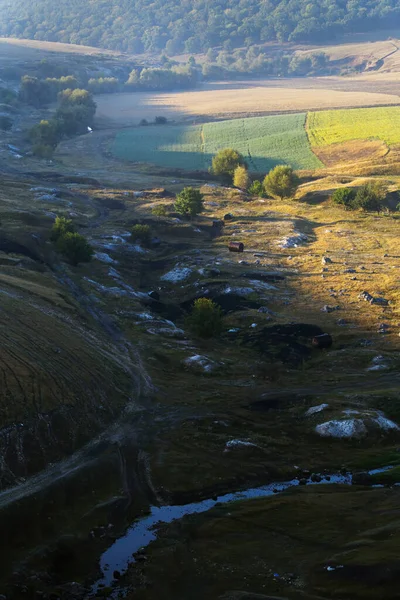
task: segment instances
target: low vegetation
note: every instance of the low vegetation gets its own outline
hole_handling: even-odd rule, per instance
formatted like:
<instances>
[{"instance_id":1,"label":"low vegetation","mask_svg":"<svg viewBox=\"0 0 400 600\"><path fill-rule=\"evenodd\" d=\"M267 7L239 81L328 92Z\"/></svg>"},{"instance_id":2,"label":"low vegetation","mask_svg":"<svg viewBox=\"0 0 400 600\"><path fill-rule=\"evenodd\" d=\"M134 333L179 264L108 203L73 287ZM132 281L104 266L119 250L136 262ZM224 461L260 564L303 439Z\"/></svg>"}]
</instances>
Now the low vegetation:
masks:
<instances>
[{"instance_id":1,"label":"low vegetation","mask_svg":"<svg viewBox=\"0 0 400 600\"><path fill-rule=\"evenodd\" d=\"M187 318L187 324L194 334L204 338L210 338L219 334L222 329L222 313L220 307L211 300L207 298L200 298L195 301L191 313Z\"/></svg>"},{"instance_id":2,"label":"low vegetation","mask_svg":"<svg viewBox=\"0 0 400 600\"><path fill-rule=\"evenodd\" d=\"M131 233L131 237L132 241L141 243L145 246L149 245L151 240L151 229L149 225L145 224L137 224L132 227Z\"/></svg>"},{"instance_id":3,"label":"low vegetation","mask_svg":"<svg viewBox=\"0 0 400 600\"><path fill-rule=\"evenodd\" d=\"M347 210L353 210L360 209L366 212L379 212L383 209L385 200L387 196L387 187L381 182L376 180L374 181L368 182L358 188L359 189L345 187L336 189L332 196L332 201L336 204L342 206Z\"/></svg>"},{"instance_id":4,"label":"low vegetation","mask_svg":"<svg viewBox=\"0 0 400 600\"><path fill-rule=\"evenodd\" d=\"M203 209L203 200L204 196L199 190L192 187L185 187L177 196L175 202L175 210L180 214L184 216L189 216L193 217L199 214Z\"/></svg>"},{"instance_id":5,"label":"low vegetation","mask_svg":"<svg viewBox=\"0 0 400 600\"><path fill-rule=\"evenodd\" d=\"M400 107L374 107L368 108L313 112L309 113L307 123L307 129L311 145L316 147L327 146L354 140L379 139L389 145L400 143Z\"/></svg>"},{"instance_id":6,"label":"low vegetation","mask_svg":"<svg viewBox=\"0 0 400 600\"><path fill-rule=\"evenodd\" d=\"M51 233L51 239L55 244L57 251L64 255L73 266L77 266L79 263L86 262L90 262L95 252L84 236L76 232L75 227L72 220L62 217L57 217L53 225Z\"/></svg>"}]
</instances>

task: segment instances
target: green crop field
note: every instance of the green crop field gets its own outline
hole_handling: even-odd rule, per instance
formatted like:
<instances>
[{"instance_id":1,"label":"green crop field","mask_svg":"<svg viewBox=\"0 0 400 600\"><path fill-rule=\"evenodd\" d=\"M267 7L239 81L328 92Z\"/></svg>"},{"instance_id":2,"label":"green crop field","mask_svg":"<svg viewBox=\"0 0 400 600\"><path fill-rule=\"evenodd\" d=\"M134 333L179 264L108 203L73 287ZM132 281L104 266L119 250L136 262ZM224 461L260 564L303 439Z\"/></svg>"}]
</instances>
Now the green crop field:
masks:
<instances>
[{"instance_id":1,"label":"green crop field","mask_svg":"<svg viewBox=\"0 0 400 600\"><path fill-rule=\"evenodd\" d=\"M307 128L310 141L313 147L320 147L356 140L363 140L378 139L390 145L400 144L400 107L375 107L373 108L336 110L316 112L310 112L308 116Z\"/></svg>"},{"instance_id":2,"label":"green crop field","mask_svg":"<svg viewBox=\"0 0 400 600\"><path fill-rule=\"evenodd\" d=\"M297 169L311 169L323 166L319 159L312 153L305 129L306 112L296 114L249 118L207 123L203 125L181 126L171 125L140 127L121 132L116 137L113 148L114 155L125 160L151 163L159 166L195 170L206 170L211 164L212 157L218 150L228 147L234 148L243 154L248 162L250 171L264 173L277 164L288 164Z\"/></svg>"}]
</instances>

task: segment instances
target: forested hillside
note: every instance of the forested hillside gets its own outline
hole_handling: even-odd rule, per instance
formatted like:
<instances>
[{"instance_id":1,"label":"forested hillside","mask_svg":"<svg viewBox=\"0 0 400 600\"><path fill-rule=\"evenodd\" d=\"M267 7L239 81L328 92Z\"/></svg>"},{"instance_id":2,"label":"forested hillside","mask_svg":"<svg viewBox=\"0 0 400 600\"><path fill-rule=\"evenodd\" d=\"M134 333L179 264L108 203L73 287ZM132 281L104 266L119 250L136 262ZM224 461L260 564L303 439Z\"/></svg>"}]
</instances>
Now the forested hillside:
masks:
<instances>
[{"instance_id":1,"label":"forested hillside","mask_svg":"<svg viewBox=\"0 0 400 600\"><path fill-rule=\"evenodd\" d=\"M89 45L137 53L165 51L170 54L183 52L197 53L222 44L228 50L246 44L255 44L268 41L315 42L324 41L339 34L394 26L400 22L400 6L397 0L171 0L67 0L37 0L31 3L24 0L0 0L0 35L6 36Z\"/></svg>"}]
</instances>

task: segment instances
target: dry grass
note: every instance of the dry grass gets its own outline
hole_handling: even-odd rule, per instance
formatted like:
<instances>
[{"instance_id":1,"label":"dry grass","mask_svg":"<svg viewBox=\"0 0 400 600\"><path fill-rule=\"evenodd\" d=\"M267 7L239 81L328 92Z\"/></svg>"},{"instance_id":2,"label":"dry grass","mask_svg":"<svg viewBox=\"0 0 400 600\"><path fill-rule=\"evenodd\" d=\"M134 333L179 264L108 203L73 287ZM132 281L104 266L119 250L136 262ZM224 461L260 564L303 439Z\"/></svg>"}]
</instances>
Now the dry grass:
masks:
<instances>
[{"instance_id":1,"label":"dry grass","mask_svg":"<svg viewBox=\"0 0 400 600\"><path fill-rule=\"evenodd\" d=\"M90 55L98 55L119 56L122 54L115 51L88 46L64 43L34 40L11 38L0 38L0 56L4 56L10 60L18 58L23 59L38 59L38 53L49 53L47 52L60 53ZM33 53L32 50L37 52Z\"/></svg>"}]
</instances>

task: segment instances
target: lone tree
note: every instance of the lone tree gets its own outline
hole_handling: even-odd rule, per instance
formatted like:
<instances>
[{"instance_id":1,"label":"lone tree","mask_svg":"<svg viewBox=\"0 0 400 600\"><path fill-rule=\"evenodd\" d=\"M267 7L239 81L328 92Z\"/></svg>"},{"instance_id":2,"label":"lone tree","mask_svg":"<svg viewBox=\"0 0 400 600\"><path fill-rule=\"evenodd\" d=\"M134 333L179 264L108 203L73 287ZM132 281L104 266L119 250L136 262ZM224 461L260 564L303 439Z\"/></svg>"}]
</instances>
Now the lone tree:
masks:
<instances>
[{"instance_id":1,"label":"lone tree","mask_svg":"<svg viewBox=\"0 0 400 600\"><path fill-rule=\"evenodd\" d=\"M203 209L203 201L204 197L200 190L196 189L192 187L186 187L176 196L175 205L175 210L180 214L187 216L195 216L200 213Z\"/></svg>"},{"instance_id":2,"label":"lone tree","mask_svg":"<svg viewBox=\"0 0 400 600\"><path fill-rule=\"evenodd\" d=\"M84 236L80 235L79 233L67 232L59 237L57 241L57 250L63 254L70 262L73 266L77 266L80 262L90 262L94 252L92 248Z\"/></svg>"},{"instance_id":3,"label":"lone tree","mask_svg":"<svg viewBox=\"0 0 400 600\"><path fill-rule=\"evenodd\" d=\"M238 188L244 191L247 191L251 183L247 170L245 166L240 165L236 167L234 172L233 183L234 187Z\"/></svg>"},{"instance_id":4,"label":"lone tree","mask_svg":"<svg viewBox=\"0 0 400 600\"><path fill-rule=\"evenodd\" d=\"M220 176L227 181L232 182L235 170L239 166L247 166L243 157L238 151L230 148L220 150L214 157L213 156L211 171L214 175Z\"/></svg>"},{"instance_id":5,"label":"lone tree","mask_svg":"<svg viewBox=\"0 0 400 600\"><path fill-rule=\"evenodd\" d=\"M272 196L280 198L282 200L293 196L298 186L298 179L291 167L283 165L278 165L267 174L264 180L263 185L266 192Z\"/></svg>"},{"instance_id":6,"label":"lone tree","mask_svg":"<svg viewBox=\"0 0 400 600\"><path fill-rule=\"evenodd\" d=\"M347 209L354 208L354 202L356 195L356 191L352 188L341 187L335 190L332 196L332 200L335 204L340 205Z\"/></svg>"},{"instance_id":7,"label":"lone tree","mask_svg":"<svg viewBox=\"0 0 400 600\"><path fill-rule=\"evenodd\" d=\"M72 220L65 218L67 217L57 216L52 228L51 236L51 240L55 242L62 236L68 233L75 233L75 228L73 224Z\"/></svg>"},{"instance_id":8,"label":"lone tree","mask_svg":"<svg viewBox=\"0 0 400 600\"><path fill-rule=\"evenodd\" d=\"M197 335L204 338L210 338L220 333L222 328L222 312L219 306L211 300L207 298L198 298L195 302L191 313L187 319L187 324L192 331Z\"/></svg>"},{"instance_id":9,"label":"lone tree","mask_svg":"<svg viewBox=\"0 0 400 600\"><path fill-rule=\"evenodd\" d=\"M375 211L379 212L382 210L383 204L387 194L387 189L381 182L375 181L361 186L358 190L354 200L354 208L360 208L365 211Z\"/></svg>"}]
</instances>

